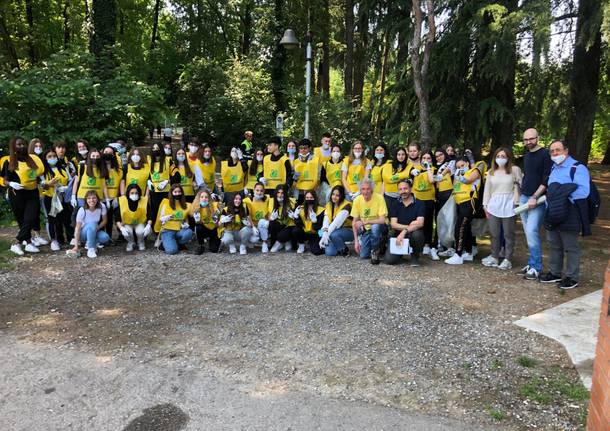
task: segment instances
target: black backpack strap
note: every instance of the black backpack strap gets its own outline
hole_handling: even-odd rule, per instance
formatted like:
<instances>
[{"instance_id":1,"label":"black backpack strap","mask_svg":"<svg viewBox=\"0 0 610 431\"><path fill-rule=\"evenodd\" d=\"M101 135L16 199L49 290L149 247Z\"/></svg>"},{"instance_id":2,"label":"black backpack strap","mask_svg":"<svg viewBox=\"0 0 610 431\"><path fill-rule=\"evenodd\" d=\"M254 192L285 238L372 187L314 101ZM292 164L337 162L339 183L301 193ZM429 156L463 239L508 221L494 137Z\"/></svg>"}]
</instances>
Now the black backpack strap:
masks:
<instances>
[{"instance_id":1,"label":"black backpack strap","mask_svg":"<svg viewBox=\"0 0 610 431\"><path fill-rule=\"evenodd\" d=\"M574 180L575 175L577 167L577 166L581 164L580 162L577 162L573 164L570 170L570 176L572 183Z\"/></svg>"}]
</instances>

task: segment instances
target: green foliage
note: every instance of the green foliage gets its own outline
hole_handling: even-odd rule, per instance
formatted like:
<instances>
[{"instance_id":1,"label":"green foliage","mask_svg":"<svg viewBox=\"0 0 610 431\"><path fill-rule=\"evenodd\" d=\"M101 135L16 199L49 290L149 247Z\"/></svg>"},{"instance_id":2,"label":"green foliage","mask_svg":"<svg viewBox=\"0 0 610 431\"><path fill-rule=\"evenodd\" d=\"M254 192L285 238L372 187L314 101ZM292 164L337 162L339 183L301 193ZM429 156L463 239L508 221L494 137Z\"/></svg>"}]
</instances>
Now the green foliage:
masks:
<instances>
[{"instance_id":1,"label":"green foliage","mask_svg":"<svg viewBox=\"0 0 610 431\"><path fill-rule=\"evenodd\" d=\"M491 407L487 407L487 411L491 418L496 421L501 421L503 420L507 417L505 413L497 409L495 409Z\"/></svg>"},{"instance_id":2,"label":"green foliage","mask_svg":"<svg viewBox=\"0 0 610 431\"><path fill-rule=\"evenodd\" d=\"M0 240L0 270L7 270L13 268L12 260L15 256L10 250L10 246L11 246L10 242L4 240Z\"/></svg>"},{"instance_id":3,"label":"green foliage","mask_svg":"<svg viewBox=\"0 0 610 431\"><path fill-rule=\"evenodd\" d=\"M532 368L536 366L538 362L535 359L525 355L519 357L517 361L519 365L520 365L527 368Z\"/></svg>"},{"instance_id":4,"label":"green foliage","mask_svg":"<svg viewBox=\"0 0 610 431\"><path fill-rule=\"evenodd\" d=\"M564 375L556 374L549 379L545 379L538 377L534 377L527 383L521 386L519 390L520 394L525 397L541 404L547 405L559 398L564 397L574 402L584 402L589 399L590 395L588 390L584 387L580 381L572 382Z\"/></svg>"},{"instance_id":5,"label":"green foliage","mask_svg":"<svg viewBox=\"0 0 610 431\"><path fill-rule=\"evenodd\" d=\"M62 139L71 142L79 138L85 138L95 145L103 144L121 137L140 143L145 136L147 128L159 118L163 109L160 91L155 87L136 81L122 68L116 69L113 79L97 82L91 76L92 59L89 55L64 52L53 56L48 61L27 69L3 74L0 80L0 142L6 143L11 137L19 135L27 139L37 137L48 143Z\"/></svg>"}]
</instances>

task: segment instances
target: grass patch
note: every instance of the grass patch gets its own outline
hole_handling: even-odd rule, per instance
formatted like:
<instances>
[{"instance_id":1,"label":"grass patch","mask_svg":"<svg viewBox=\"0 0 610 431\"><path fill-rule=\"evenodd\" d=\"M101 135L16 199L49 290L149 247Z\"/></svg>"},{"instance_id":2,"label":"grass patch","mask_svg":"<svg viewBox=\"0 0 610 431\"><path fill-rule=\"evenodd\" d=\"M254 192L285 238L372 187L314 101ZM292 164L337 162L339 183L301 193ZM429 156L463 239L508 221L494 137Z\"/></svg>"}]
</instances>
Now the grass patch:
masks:
<instances>
[{"instance_id":1,"label":"grass patch","mask_svg":"<svg viewBox=\"0 0 610 431\"><path fill-rule=\"evenodd\" d=\"M12 260L14 254L10 250L11 243L4 240L0 240L0 270L10 269L13 267Z\"/></svg>"},{"instance_id":2,"label":"grass patch","mask_svg":"<svg viewBox=\"0 0 610 431\"><path fill-rule=\"evenodd\" d=\"M502 366L503 365L501 361L497 359L493 359L490 366L490 370L494 371L499 370Z\"/></svg>"},{"instance_id":3,"label":"grass patch","mask_svg":"<svg viewBox=\"0 0 610 431\"><path fill-rule=\"evenodd\" d=\"M507 415L503 412L497 409L491 408L493 407L487 406L487 411L491 418L496 421L501 421L505 419Z\"/></svg>"},{"instance_id":4,"label":"grass patch","mask_svg":"<svg viewBox=\"0 0 610 431\"><path fill-rule=\"evenodd\" d=\"M588 390L579 382L575 383L569 382L565 377L561 377L551 383L553 388L566 397L572 400L577 401L584 401L589 399L590 395Z\"/></svg>"},{"instance_id":5,"label":"grass patch","mask_svg":"<svg viewBox=\"0 0 610 431\"><path fill-rule=\"evenodd\" d=\"M530 381L519 388L519 393L525 397L540 404L547 405L558 401L564 397L572 401L581 402L588 400L590 396L589 392L579 381L575 383L571 382L564 376L556 376L547 381L535 376Z\"/></svg>"},{"instance_id":6,"label":"grass patch","mask_svg":"<svg viewBox=\"0 0 610 431\"><path fill-rule=\"evenodd\" d=\"M536 366L537 364L537 360L528 356L524 355L523 355L519 357L517 361L519 365L520 365L527 368L532 368Z\"/></svg>"},{"instance_id":7,"label":"grass patch","mask_svg":"<svg viewBox=\"0 0 610 431\"><path fill-rule=\"evenodd\" d=\"M519 391L521 395L538 403L547 405L552 401L553 397L549 390L540 378L536 377L529 382L521 386Z\"/></svg>"}]
</instances>

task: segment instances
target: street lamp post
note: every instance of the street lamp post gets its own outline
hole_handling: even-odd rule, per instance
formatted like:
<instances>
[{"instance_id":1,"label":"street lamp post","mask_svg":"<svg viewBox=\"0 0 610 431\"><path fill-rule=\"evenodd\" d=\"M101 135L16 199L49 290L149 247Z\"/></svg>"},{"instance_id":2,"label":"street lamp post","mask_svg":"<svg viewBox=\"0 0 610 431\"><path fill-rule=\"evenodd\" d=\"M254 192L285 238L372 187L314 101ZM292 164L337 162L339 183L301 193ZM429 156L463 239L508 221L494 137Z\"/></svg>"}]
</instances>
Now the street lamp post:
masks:
<instances>
[{"instance_id":1,"label":"street lamp post","mask_svg":"<svg viewBox=\"0 0 610 431\"><path fill-rule=\"evenodd\" d=\"M307 42L306 49L306 72L305 95L305 111L304 134L304 138L309 138L309 128L310 114L309 110L311 89L312 67L312 35L311 31L308 31L306 41ZM293 49L298 47L299 43L292 29L286 29L282 38L279 43L287 49Z\"/></svg>"}]
</instances>

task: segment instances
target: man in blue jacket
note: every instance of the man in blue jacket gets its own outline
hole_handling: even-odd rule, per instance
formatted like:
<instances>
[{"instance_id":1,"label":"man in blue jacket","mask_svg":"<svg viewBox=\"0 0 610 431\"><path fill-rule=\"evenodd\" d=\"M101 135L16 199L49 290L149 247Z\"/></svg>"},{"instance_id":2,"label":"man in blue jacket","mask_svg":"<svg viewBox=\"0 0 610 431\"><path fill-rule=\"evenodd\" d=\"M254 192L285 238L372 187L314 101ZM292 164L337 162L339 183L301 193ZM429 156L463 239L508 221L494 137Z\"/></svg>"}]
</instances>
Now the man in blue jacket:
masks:
<instances>
[{"instance_id":1,"label":"man in blue jacket","mask_svg":"<svg viewBox=\"0 0 610 431\"><path fill-rule=\"evenodd\" d=\"M546 212L544 222L547 238L550 248L550 257L549 272L540 277L541 283L559 283L560 289L571 289L578 286L581 253L578 242L579 233L586 235L590 234L587 200L590 192L590 175L586 166L578 162L570 156L567 146L561 140L556 140L551 143L549 150L553 165L548 179ZM565 273L563 268L564 255L566 262Z\"/></svg>"}]
</instances>

